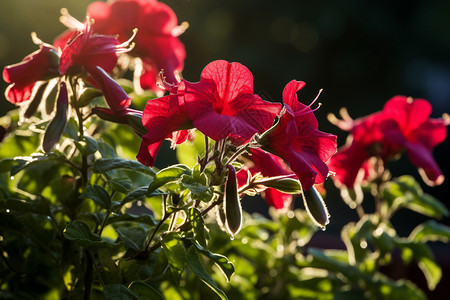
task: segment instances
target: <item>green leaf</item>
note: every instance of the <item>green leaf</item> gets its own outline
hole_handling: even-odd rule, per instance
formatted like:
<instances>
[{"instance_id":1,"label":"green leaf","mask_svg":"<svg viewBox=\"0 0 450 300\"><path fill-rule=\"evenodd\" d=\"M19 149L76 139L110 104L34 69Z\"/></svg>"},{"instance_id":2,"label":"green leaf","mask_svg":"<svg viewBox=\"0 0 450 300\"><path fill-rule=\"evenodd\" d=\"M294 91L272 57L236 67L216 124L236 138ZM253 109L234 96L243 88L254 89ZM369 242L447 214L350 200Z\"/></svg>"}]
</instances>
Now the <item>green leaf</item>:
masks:
<instances>
[{"instance_id":1,"label":"green leaf","mask_svg":"<svg viewBox=\"0 0 450 300\"><path fill-rule=\"evenodd\" d=\"M431 250L428 245L420 243L410 242L405 242L399 241L398 245L402 250L412 254L418 265L421 270L425 276L429 290L434 290L436 286L439 282L442 276L442 271L438 264L435 262L433 254Z\"/></svg>"},{"instance_id":2,"label":"green leaf","mask_svg":"<svg viewBox=\"0 0 450 300\"><path fill-rule=\"evenodd\" d=\"M25 212L40 214L49 216L51 214L49 202L44 198L37 198L36 200L32 200L28 201L17 199L9 199L0 202L0 209L6 209Z\"/></svg>"},{"instance_id":3,"label":"green leaf","mask_svg":"<svg viewBox=\"0 0 450 300\"><path fill-rule=\"evenodd\" d=\"M164 300L164 297L160 294L158 290L151 286L142 282L133 282L129 287L130 290L136 295L139 300Z\"/></svg>"},{"instance_id":4,"label":"green leaf","mask_svg":"<svg viewBox=\"0 0 450 300\"><path fill-rule=\"evenodd\" d=\"M187 174L191 175L191 171L187 166L179 164L178 165L174 165L164 169L160 170L154 177L148 188L148 194L150 194L160 187L170 182L176 181L180 179L182 175Z\"/></svg>"},{"instance_id":5,"label":"green leaf","mask_svg":"<svg viewBox=\"0 0 450 300\"><path fill-rule=\"evenodd\" d=\"M235 268L232 262L229 261L228 258L222 255L213 253L199 244L194 241L193 240L193 245L203 254L212 260L222 271L226 277L229 282L231 280L231 276L235 273Z\"/></svg>"},{"instance_id":6,"label":"green leaf","mask_svg":"<svg viewBox=\"0 0 450 300\"><path fill-rule=\"evenodd\" d=\"M7 158L9 159L4 159L0 161L0 173L5 173L10 172L13 167L18 165L22 163L19 161L17 161L13 158Z\"/></svg>"},{"instance_id":7,"label":"green leaf","mask_svg":"<svg viewBox=\"0 0 450 300\"><path fill-rule=\"evenodd\" d=\"M206 241L205 228L203 217L201 213L197 208L193 207L191 207L188 212L188 217L189 221L192 226L194 234L194 238L202 247L207 248Z\"/></svg>"},{"instance_id":8,"label":"green leaf","mask_svg":"<svg viewBox=\"0 0 450 300\"><path fill-rule=\"evenodd\" d=\"M123 285L119 284L113 284L109 285L106 285L103 290L104 298L110 300L139 300L138 296L132 291Z\"/></svg>"},{"instance_id":9,"label":"green leaf","mask_svg":"<svg viewBox=\"0 0 450 300\"><path fill-rule=\"evenodd\" d=\"M347 248L348 254L349 264L354 265L365 260L369 254L369 250L367 246L368 241L371 237L371 235L375 229L375 225L373 223L372 216L366 215L357 223L350 223L345 226L342 230L341 237ZM365 243L367 243L365 247L360 246Z\"/></svg>"},{"instance_id":10,"label":"green leaf","mask_svg":"<svg viewBox=\"0 0 450 300\"><path fill-rule=\"evenodd\" d=\"M113 147L101 139L99 139L98 142L98 150L103 158L116 158L117 156L117 155Z\"/></svg>"},{"instance_id":11,"label":"green leaf","mask_svg":"<svg viewBox=\"0 0 450 300\"><path fill-rule=\"evenodd\" d=\"M78 141L79 137L78 136L78 125L76 121L72 118L71 117L68 121L64 130L64 134L68 136L70 138L75 141Z\"/></svg>"},{"instance_id":12,"label":"green leaf","mask_svg":"<svg viewBox=\"0 0 450 300\"><path fill-rule=\"evenodd\" d=\"M91 137L87 136L83 136L80 140L75 143L76 146L83 154L88 155L94 154L98 149L98 142L94 139Z\"/></svg>"},{"instance_id":13,"label":"green leaf","mask_svg":"<svg viewBox=\"0 0 450 300\"><path fill-rule=\"evenodd\" d=\"M8 134L2 142L0 149L0 159L11 158L12 154L15 156L25 156L29 155L34 152L35 152L41 141L39 134L32 134L31 135L29 131L25 131L27 135L12 134Z\"/></svg>"},{"instance_id":14,"label":"green leaf","mask_svg":"<svg viewBox=\"0 0 450 300\"><path fill-rule=\"evenodd\" d=\"M128 194L122 201L120 204L120 208L121 207L127 203L128 203L135 200L142 200L148 197L149 197L168 194L158 190L153 191L150 195L147 195L148 188L145 186L137 189Z\"/></svg>"},{"instance_id":15,"label":"green leaf","mask_svg":"<svg viewBox=\"0 0 450 300\"><path fill-rule=\"evenodd\" d=\"M127 178L116 178L109 180L106 182L113 190L124 194L128 194L131 190L132 188L132 184L133 184L131 180Z\"/></svg>"},{"instance_id":16,"label":"green leaf","mask_svg":"<svg viewBox=\"0 0 450 300\"><path fill-rule=\"evenodd\" d=\"M135 222L152 226L153 226L157 225L154 219L151 215L147 214L144 214L136 215L128 213L123 213L125 214L118 215L114 215L109 218L107 222L107 226L109 224L113 224L119 222Z\"/></svg>"},{"instance_id":17,"label":"green leaf","mask_svg":"<svg viewBox=\"0 0 450 300\"><path fill-rule=\"evenodd\" d=\"M76 105L78 108L83 107L87 105L94 99L103 95L101 91L97 89L93 88L86 88L84 89L83 89L77 101L76 100Z\"/></svg>"},{"instance_id":18,"label":"green leaf","mask_svg":"<svg viewBox=\"0 0 450 300\"><path fill-rule=\"evenodd\" d=\"M55 151L51 153L45 154L35 153L30 156L16 157L13 160L17 163L11 167L11 176L15 175L19 172L31 166L42 164L52 164L58 161L64 161L65 157L61 154Z\"/></svg>"},{"instance_id":19,"label":"green leaf","mask_svg":"<svg viewBox=\"0 0 450 300\"><path fill-rule=\"evenodd\" d=\"M206 271L203 265L200 260L195 247L190 247L187 253L187 258L188 264L191 270L210 288L223 300L224 300L228 299L224 292L220 289L219 289L217 285L212 278Z\"/></svg>"},{"instance_id":20,"label":"green leaf","mask_svg":"<svg viewBox=\"0 0 450 300\"><path fill-rule=\"evenodd\" d=\"M209 189L208 187L196 181L195 180L193 177L185 174L186 175L182 175L181 180L182 184L187 188L194 194L199 195L205 192Z\"/></svg>"},{"instance_id":21,"label":"green leaf","mask_svg":"<svg viewBox=\"0 0 450 300\"><path fill-rule=\"evenodd\" d=\"M167 257L172 274L175 281L178 284L186 265L186 251L181 237L178 233L174 232L170 232L164 236L161 242L163 248Z\"/></svg>"},{"instance_id":22,"label":"green leaf","mask_svg":"<svg viewBox=\"0 0 450 300\"><path fill-rule=\"evenodd\" d=\"M431 195L423 193L423 191L419 185L412 176L404 175L388 183L383 186L382 195L388 205L383 208L384 211L391 214L397 210L404 207L427 216L440 219L444 216L448 216L449 212L445 205Z\"/></svg>"},{"instance_id":23,"label":"green leaf","mask_svg":"<svg viewBox=\"0 0 450 300\"><path fill-rule=\"evenodd\" d=\"M211 189L203 184L197 181L191 176L184 174L186 175L182 175L181 180L182 185L188 189L191 193L194 200L201 200L205 202L209 202L212 199L213 193Z\"/></svg>"},{"instance_id":24,"label":"green leaf","mask_svg":"<svg viewBox=\"0 0 450 300\"><path fill-rule=\"evenodd\" d=\"M91 185L87 187L87 191L80 196L83 199L91 199L95 202L102 207L106 209L110 209L111 207L111 200L110 196L106 190L102 187L98 185L95 185L91 186Z\"/></svg>"},{"instance_id":25,"label":"green leaf","mask_svg":"<svg viewBox=\"0 0 450 300\"><path fill-rule=\"evenodd\" d=\"M110 158L102 158L96 161L92 166L93 172L100 173L104 173L104 172L116 169L126 169L141 172L152 176L156 173L150 168L141 164L141 163L134 160L125 159L117 157L112 157Z\"/></svg>"},{"instance_id":26,"label":"green leaf","mask_svg":"<svg viewBox=\"0 0 450 300\"><path fill-rule=\"evenodd\" d=\"M134 250L138 251L143 250L148 231L143 228L139 226L121 226L119 227L115 227L115 229L119 236L127 246Z\"/></svg>"},{"instance_id":27,"label":"green leaf","mask_svg":"<svg viewBox=\"0 0 450 300\"><path fill-rule=\"evenodd\" d=\"M428 221L419 225L412 231L408 239L414 242L425 243L429 241L441 241L447 244L450 240L450 227L439 223L433 220Z\"/></svg>"},{"instance_id":28,"label":"green leaf","mask_svg":"<svg viewBox=\"0 0 450 300\"><path fill-rule=\"evenodd\" d=\"M84 247L88 248L92 248L113 246L114 244L110 243L106 240L102 240L99 236L94 234L89 227L84 221L76 220L69 223L64 230L63 234L65 238L70 240Z\"/></svg>"}]
</instances>

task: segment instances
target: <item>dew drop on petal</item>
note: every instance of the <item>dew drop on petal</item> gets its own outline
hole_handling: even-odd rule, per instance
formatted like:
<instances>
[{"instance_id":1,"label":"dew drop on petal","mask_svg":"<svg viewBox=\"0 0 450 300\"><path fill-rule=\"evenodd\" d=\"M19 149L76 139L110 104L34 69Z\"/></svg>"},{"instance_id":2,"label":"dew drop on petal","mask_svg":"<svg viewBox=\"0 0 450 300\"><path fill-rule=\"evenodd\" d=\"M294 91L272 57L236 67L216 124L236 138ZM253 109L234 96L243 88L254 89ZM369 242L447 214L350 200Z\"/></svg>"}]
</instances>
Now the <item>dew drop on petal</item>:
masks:
<instances>
[{"instance_id":1,"label":"dew drop on petal","mask_svg":"<svg viewBox=\"0 0 450 300\"><path fill-rule=\"evenodd\" d=\"M235 237L234 235L230 235L230 240L233 241Z\"/></svg>"}]
</instances>

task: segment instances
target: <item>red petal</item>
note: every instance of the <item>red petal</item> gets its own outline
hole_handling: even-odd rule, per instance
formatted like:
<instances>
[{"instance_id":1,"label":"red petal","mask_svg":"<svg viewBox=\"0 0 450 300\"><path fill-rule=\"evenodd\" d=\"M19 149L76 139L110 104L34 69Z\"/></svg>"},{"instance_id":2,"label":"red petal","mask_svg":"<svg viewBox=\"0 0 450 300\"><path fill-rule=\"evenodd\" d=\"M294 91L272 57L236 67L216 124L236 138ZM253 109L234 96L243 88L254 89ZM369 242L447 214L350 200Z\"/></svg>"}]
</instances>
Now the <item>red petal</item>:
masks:
<instances>
[{"instance_id":1,"label":"red petal","mask_svg":"<svg viewBox=\"0 0 450 300\"><path fill-rule=\"evenodd\" d=\"M211 81L215 83L218 96L222 102L229 102L235 99L240 94L248 93L253 94L253 77L251 72L246 67L239 63L232 63L222 60L217 60L207 65L202 72L201 77L201 81Z\"/></svg>"}]
</instances>

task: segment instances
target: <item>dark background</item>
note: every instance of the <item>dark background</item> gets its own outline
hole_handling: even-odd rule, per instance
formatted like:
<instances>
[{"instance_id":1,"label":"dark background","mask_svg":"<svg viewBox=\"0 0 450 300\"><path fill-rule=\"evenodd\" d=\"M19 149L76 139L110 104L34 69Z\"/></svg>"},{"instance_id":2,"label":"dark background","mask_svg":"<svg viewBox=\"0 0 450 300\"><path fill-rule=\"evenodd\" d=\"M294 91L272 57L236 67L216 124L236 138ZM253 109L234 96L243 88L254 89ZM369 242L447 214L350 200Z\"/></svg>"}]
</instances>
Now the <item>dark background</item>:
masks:
<instances>
[{"instance_id":1,"label":"dark background","mask_svg":"<svg viewBox=\"0 0 450 300\"><path fill-rule=\"evenodd\" d=\"M299 94L299 99L308 104L322 87L324 91L319 100L323 105L316 113L321 130L337 134L339 145L344 143L346 134L327 122L326 115L331 112L337 114L340 108L345 106L353 118L369 114L382 108L383 104L394 95L400 94L429 100L434 108L432 117L439 117L450 109L450 1L308 1L280 0L276 1L236 0L221 1L201 0L170 0L165 2L175 10L180 23L187 20L191 27L180 37L186 47L187 56L183 76L189 81L197 81L204 66L216 58L240 62L249 68L254 76L255 92L274 101L280 101L283 88L292 79L303 80L308 84ZM0 67L17 62L37 48L31 41L30 34L34 30L42 40L51 43L65 28L58 20L62 6L68 8L70 13L78 19L83 21L88 0L1 0L0 5ZM328 232L338 232L343 225L357 216L344 206L331 182L327 182L329 193L327 201L332 217ZM400 212L394 221L401 235L407 234L422 219L415 214ZM450 176L450 144L448 140L435 149L435 156L445 175ZM394 175L412 174L420 180L416 170L406 158L391 164ZM432 189L423 185L425 190L449 205L449 181L440 186ZM1 114L13 107L2 97L0 108ZM249 210L264 206L263 200L248 202ZM1 82L1 90L6 89L6 84ZM171 161L161 161L161 167Z\"/></svg>"}]
</instances>

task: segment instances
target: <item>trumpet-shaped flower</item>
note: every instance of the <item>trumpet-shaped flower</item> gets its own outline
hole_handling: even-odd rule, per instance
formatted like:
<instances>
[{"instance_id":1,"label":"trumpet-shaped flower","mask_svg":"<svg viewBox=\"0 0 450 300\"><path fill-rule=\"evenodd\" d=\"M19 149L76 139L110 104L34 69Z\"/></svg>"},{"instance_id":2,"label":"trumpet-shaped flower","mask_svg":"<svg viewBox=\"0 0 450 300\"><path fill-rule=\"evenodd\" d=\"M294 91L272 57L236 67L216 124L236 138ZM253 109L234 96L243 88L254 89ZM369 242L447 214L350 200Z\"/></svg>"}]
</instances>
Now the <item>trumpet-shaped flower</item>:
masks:
<instances>
[{"instance_id":1,"label":"trumpet-shaped flower","mask_svg":"<svg viewBox=\"0 0 450 300\"><path fill-rule=\"evenodd\" d=\"M330 161L330 169L336 173L335 181L338 185L342 184L350 188L366 179L369 173L374 171L369 159L375 156L385 162L398 156L405 149L410 161L418 168L425 182L430 185L439 185L445 180L442 172L432 156L432 150L446 138L447 132L446 127L450 122L444 119L429 119L432 108L430 103L423 99L414 99L403 96L395 96L386 103L383 110L362 118L353 120L344 112L342 120L337 120L333 115L331 121L343 130L350 131L351 135L347 144L339 150L337 154Z\"/></svg>"},{"instance_id":2,"label":"trumpet-shaped flower","mask_svg":"<svg viewBox=\"0 0 450 300\"><path fill-rule=\"evenodd\" d=\"M106 3L98 1L91 3L87 10L87 14L95 20L94 30L98 33L112 35L118 35L119 41L123 42L127 40L133 30L137 28L139 32L135 40L136 46L130 54L140 58L143 62L143 73L141 77L141 84L143 88L156 89L156 75L163 69L167 77L166 80L171 83L177 83L174 73L182 70L185 57L185 50L183 45L177 37L184 32L186 26L177 26L177 17L171 8L165 4L154 0L117 0Z\"/></svg>"},{"instance_id":3,"label":"trumpet-shaped flower","mask_svg":"<svg viewBox=\"0 0 450 300\"><path fill-rule=\"evenodd\" d=\"M179 144L183 142L187 139L188 135L187 129L192 128L192 123L186 114L184 104L180 104L178 96L173 94L148 101L143 113L142 123L148 131L142 138L140 149L137 158L142 164L149 166L153 166L157 153L159 150L164 139L168 139L172 141L172 143Z\"/></svg>"},{"instance_id":4,"label":"trumpet-shaped flower","mask_svg":"<svg viewBox=\"0 0 450 300\"><path fill-rule=\"evenodd\" d=\"M284 159L289 165L300 181L304 190L308 190L315 184L324 182L328 175L329 170L326 162L336 151L336 136L331 134L325 133L318 130L318 123L311 108L298 101L296 92L305 86L304 82L293 80L286 85L283 94L283 102L285 106L284 110L277 124L262 136L260 140L264 150L268 151Z\"/></svg>"},{"instance_id":5,"label":"trumpet-shaped flower","mask_svg":"<svg viewBox=\"0 0 450 300\"><path fill-rule=\"evenodd\" d=\"M3 77L4 81L10 84L6 90L5 95L7 100L14 104L17 104L31 99L36 82L49 80L49 79L60 76L59 67L59 55L54 47L41 41L33 34L33 39L40 49L27 56L19 63L12 65L6 66L3 71Z\"/></svg>"},{"instance_id":6,"label":"trumpet-shaped flower","mask_svg":"<svg viewBox=\"0 0 450 300\"><path fill-rule=\"evenodd\" d=\"M253 94L253 77L250 71L240 63L232 63L222 60L218 60L207 65L202 72L200 81L195 83L182 80L178 88L178 94L184 104L189 117L195 127L209 137L217 141L229 137L233 144L238 145L246 143L257 133L261 133L272 126L274 120L281 108L279 104L271 103L263 100L258 96Z\"/></svg>"}]
</instances>

